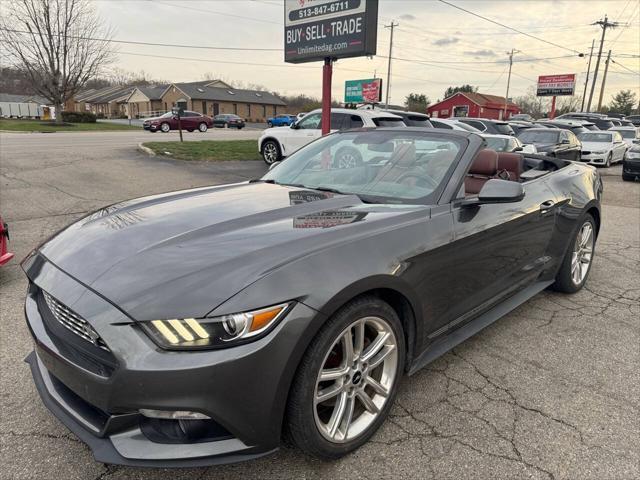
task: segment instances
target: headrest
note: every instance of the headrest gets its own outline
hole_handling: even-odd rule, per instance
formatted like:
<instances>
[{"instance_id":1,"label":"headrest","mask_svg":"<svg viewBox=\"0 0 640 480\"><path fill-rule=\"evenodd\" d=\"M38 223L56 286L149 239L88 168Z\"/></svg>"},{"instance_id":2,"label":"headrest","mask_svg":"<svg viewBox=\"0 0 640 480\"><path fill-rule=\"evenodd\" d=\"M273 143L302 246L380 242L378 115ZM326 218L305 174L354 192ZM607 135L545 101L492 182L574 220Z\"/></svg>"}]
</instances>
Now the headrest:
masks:
<instances>
[{"instance_id":1,"label":"headrest","mask_svg":"<svg viewBox=\"0 0 640 480\"><path fill-rule=\"evenodd\" d=\"M498 155L498 169L501 170L518 171L522 170L522 165L524 160L523 155L518 153L500 152Z\"/></svg>"},{"instance_id":2,"label":"headrest","mask_svg":"<svg viewBox=\"0 0 640 480\"><path fill-rule=\"evenodd\" d=\"M409 166L414 164L416 159L416 149L414 143L401 143L395 147L393 155L394 160L396 165L401 166Z\"/></svg>"},{"instance_id":3,"label":"headrest","mask_svg":"<svg viewBox=\"0 0 640 480\"><path fill-rule=\"evenodd\" d=\"M472 163L469 173L479 175L494 176L498 169L498 155L496 151L488 149L483 149L478 152Z\"/></svg>"}]
</instances>

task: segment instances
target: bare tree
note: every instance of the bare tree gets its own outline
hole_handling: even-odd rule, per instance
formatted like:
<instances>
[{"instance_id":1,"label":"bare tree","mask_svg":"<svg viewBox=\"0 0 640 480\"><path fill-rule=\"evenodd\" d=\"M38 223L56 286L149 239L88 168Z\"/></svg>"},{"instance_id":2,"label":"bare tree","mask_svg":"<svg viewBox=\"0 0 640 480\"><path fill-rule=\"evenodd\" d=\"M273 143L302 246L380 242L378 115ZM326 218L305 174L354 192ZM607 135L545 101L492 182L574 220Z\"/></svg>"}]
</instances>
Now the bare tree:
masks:
<instances>
[{"instance_id":1,"label":"bare tree","mask_svg":"<svg viewBox=\"0 0 640 480\"><path fill-rule=\"evenodd\" d=\"M80 91L87 81L100 74L103 68L113 60L113 52L109 41L112 35L110 28L106 27L87 0L2 0L4 14L0 20L0 40L8 62L21 71L31 83L33 90L51 102L56 108L56 121L62 123L62 112L64 104Z\"/></svg>"}]
</instances>

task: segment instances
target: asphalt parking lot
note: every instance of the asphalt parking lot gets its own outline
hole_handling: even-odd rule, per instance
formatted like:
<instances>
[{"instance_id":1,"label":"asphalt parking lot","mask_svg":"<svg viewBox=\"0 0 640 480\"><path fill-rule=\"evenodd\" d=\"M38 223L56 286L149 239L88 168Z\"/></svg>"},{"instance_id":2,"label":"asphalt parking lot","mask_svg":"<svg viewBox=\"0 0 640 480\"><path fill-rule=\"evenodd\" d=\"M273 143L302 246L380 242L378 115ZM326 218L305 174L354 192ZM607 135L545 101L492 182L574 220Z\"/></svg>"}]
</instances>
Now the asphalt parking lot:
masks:
<instances>
[{"instance_id":1,"label":"asphalt parking lot","mask_svg":"<svg viewBox=\"0 0 640 480\"><path fill-rule=\"evenodd\" d=\"M584 290L573 296L544 292L415 375L404 380L391 417L370 443L347 458L329 464L310 459L288 446L272 456L244 464L186 470L150 470L101 465L93 461L90 450L65 429L42 405L23 359L31 350L31 340L22 316L26 282L16 260L0 269L0 442L2 479L250 479L316 478L559 479L640 479L640 183L621 182L619 165L601 172L606 180L603 223L590 280ZM95 208L131 197L203 185L241 181L261 175L267 169L262 162L187 163L147 157L136 150L135 145L151 136L136 132L61 134L0 134L0 212L10 225L12 245L18 259L58 229ZM257 132L215 131L217 138L257 138ZM194 133L188 138L203 138Z\"/></svg>"}]
</instances>

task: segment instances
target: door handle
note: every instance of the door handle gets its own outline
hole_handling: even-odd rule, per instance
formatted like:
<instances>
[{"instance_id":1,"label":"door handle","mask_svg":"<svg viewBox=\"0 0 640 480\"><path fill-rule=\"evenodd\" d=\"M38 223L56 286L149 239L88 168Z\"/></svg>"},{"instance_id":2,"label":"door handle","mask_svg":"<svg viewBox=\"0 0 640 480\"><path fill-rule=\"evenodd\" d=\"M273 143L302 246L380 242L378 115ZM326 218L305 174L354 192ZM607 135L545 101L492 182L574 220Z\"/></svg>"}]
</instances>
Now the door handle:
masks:
<instances>
[{"instance_id":1,"label":"door handle","mask_svg":"<svg viewBox=\"0 0 640 480\"><path fill-rule=\"evenodd\" d=\"M548 200L540 204L540 213L544 215L545 214L549 213L553 208L555 206L555 202L552 200Z\"/></svg>"}]
</instances>

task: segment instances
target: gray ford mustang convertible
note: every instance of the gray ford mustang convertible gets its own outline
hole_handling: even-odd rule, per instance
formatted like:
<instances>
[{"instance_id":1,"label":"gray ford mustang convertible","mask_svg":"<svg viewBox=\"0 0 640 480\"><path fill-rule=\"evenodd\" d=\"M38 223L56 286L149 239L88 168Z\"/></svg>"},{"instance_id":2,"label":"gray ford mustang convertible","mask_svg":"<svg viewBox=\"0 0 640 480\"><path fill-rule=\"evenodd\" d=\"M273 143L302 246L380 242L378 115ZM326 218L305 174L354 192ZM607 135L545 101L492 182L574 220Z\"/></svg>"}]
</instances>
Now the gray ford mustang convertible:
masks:
<instances>
[{"instance_id":1,"label":"gray ford mustang convertible","mask_svg":"<svg viewBox=\"0 0 640 480\"><path fill-rule=\"evenodd\" d=\"M483 138L473 133L413 128L381 128L339 132L310 143L256 181L173 192L124 202L101 209L62 230L29 255L22 264L29 281L25 312L36 347L27 359L43 402L59 420L89 445L100 462L146 466L197 466L245 460L275 451L284 435L305 452L324 459L338 458L363 445L386 419L402 376L409 375L549 286L571 294L587 282L600 222L601 181L594 167L548 157L484 150Z\"/></svg>"}]
</instances>

